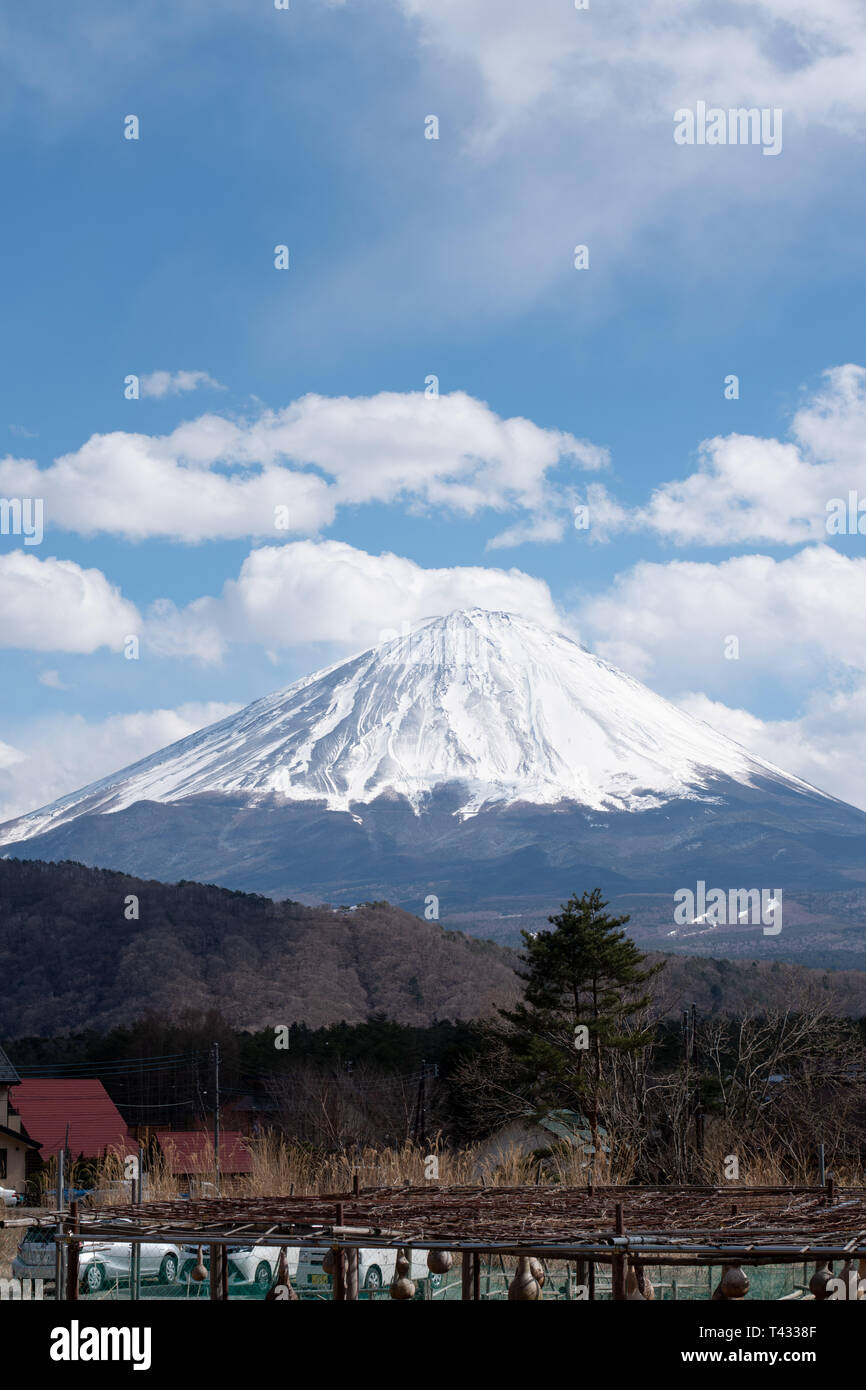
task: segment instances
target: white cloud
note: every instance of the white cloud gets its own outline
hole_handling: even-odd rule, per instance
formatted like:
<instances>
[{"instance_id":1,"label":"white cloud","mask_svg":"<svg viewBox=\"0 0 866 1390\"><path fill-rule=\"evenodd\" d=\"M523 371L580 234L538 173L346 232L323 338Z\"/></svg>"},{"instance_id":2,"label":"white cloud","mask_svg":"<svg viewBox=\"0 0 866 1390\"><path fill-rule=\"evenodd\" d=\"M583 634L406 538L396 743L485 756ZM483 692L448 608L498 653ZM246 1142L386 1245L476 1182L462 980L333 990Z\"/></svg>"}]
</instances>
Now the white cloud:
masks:
<instances>
[{"instance_id":1,"label":"white cloud","mask_svg":"<svg viewBox=\"0 0 866 1390\"><path fill-rule=\"evenodd\" d=\"M338 507L374 502L399 503L416 509L433 508L473 515L485 509L534 513L568 506L568 491L548 477L559 467L596 470L607 465L607 451L559 430L542 428L521 417L502 419L485 404L459 391L433 399L420 393L384 393L364 398L306 396L281 411L267 411L251 421L235 422L213 414L183 423L168 436L123 433L93 436L80 448L41 470L33 460L0 459L0 495L43 497L47 524L89 535L105 531L135 539L156 536L185 540L314 534L333 520Z\"/></svg>"},{"instance_id":2,"label":"white cloud","mask_svg":"<svg viewBox=\"0 0 866 1390\"><path fill-rule=\"evenodd\" d=\"M548 543L562 540L567 528L567 518L563 517L538 516L525 522L520 522L506 529L489 540L486 545L487 550L516 547L528 543Z\"/></svg>"},{"instance_id":3,"label":"white cloud","mask_svg":"<svg viewBox=\"0 0 866 1390\"><path fill-rule=\"evenodd\" d=\"M833 795L866 809L866 769L862 757L863 731L866 726L866 630L856 616L866 608L866 557L850 557L826 545L815 545L779 561L764 555L739 556L716 564L696 562L640 563L618 576L604 593L582 598L574 612L583 638L599 653L755 753ZM746 707L754 704L782 712L778 717L761 718Z\"/></svg>"},{"instance_id":4,"label":"white cloud","mask_svg":"<svg viewBox=\"0 0 866 1390\"><path fill-rule=\"evenodd\" d=\"M630 298L646 280L690 294L708 264L727 267L740 295L786 268L802 274L802 240L812 235L814 205L839 194L837 226L822 233L829 260L856 233L851 188L864 159L860 137L866 127L866 15L859 0L747 0L734 4L712 4L707 0L604 0L581 12L568 0L396 0L414 27L421 70L415 82L443 124L428 183L406 208L395 207L391 225L374 247L351 248L329 278L326 295L313 289L297 306L307 334L314 335L333 298L353 305L365 341L372 329L415 336L418 322L445 322L449 328L557 307L584 331L600 316L628 309ZM757 149L682 148L673 143L674 113L699 101L730 107L783 108L784 148L780 159L765 159ZM577 274L570 265L576 243L590 246L592 270ZM424 279L411 278L419 243L424 245ZM382 293L399 266L400 294ZM459 251L453 243L454 216L460 217ZM414 158L406 152L403 167L412 179Z\"/></svg>"},{"instance_id":5,"label":"white cloud","mask_svg":"<svg viewBox=\"0 0 866 1390\"><path fill-rule=\"evenodd\" d=\"M40 672L38 679L39 683L49 688L60 690L65 690L69 688L67 684L62 680L58 671L53 669L47 669Z\"/></svg>"},{"instance_id":6,"label":"white cloud","mask_svg":"<svg viewBox=\"0 0 866 1390\"><path fill-rule=\"evenodd\" d=\"M138 612L97 569L84 569L72 561L49 558L44 559L16 550L0 556L0 647L45 651L90 653L104 646L119 651L126 635L140 631Z\"/></svg>"},{"instance_id":7,"label":"white cloud","mask_svg":"<svg viewBox=\"0 0 866 1390\"><path fill-rule=\"evenodd\" d=\"M225 390L224 386L213 378L205 371L177 371L173 373L164 369L140 376L139 383L141 397L162 398L169 395L177 395L200 389L208 389Z\"/></svg>"},{"instance_id":8,"label":"white cloud","mask_svg":"<svg viewBox=\"0 0 866 1390\"><path fill-rule=\"evenodd\" d=\"M866 681L846 692L818 692L809 699L800 717L783 720L763 720L748 712L708 698L705 694L691 693L677 701L680 706L757 754L829 793L866 811L866 769L862 760L863 730L866 725Z\"/></svg>"},{"instance_id":9,"label":"white cloud","mask_svg":"<svg viewBox=\"0 0 866 1390\"><path fill-rule=\"evenodd\" d=\"M689 96L725 103L784 106L799 120L823 123L849 131L861 129L866 106L862 72L866 57L866 14L858 0L746 0L734 8L698 0L616 0L582 12L558 0L466 0L398 0L404 12L416 21L421 39L435 54L472 67L480 76L486 111L488 139L501 137L530 116L562 107L591 118L611 109L644 118L670 113Z\"/></svg>"},{"instance_id":10,"label":"white cloud","mask_svg":"<svg viewBox=\"0 0 866 1390\"><path fill-rule=\"evenodd\" d=\"M574 494L578 499L578 506L585 510L578 524L577 507L575 511L574 525L592 542L607 542L613 533L633 526L634 524L627 509L616 500L601 483L595 482L585 487L580 494Z\"/></svg>"},{"instance_id":11,"label":"white cloud","mask_svg":"<svg viewBox=\"0 0 866 1390\"><path fill-rule=\"evenodd\" d=\"M866 627L851 617L866 608L866 558L852 558L824 545L809 547L779 562L764 554L733 557L718 564L676 561L667 564L642 562L619 575L605 593L585 597L576 608L582 634L600 654L668 694L701 687L712 692L736 690L744 681L759 678L778 687L799 687L866 670ZM735 636L739 644L739 659L725 658L725 640Z\"/></svg>"},{"instance_id":12,"label":"white cloud","mask_svg":"<svg viewBox=\"0 0 866 1390\"><path fill-rule=\"evenodd\" d=\"M656 489L647 505L611 520L608 529L649 529L679 544L704 545L742 544L763 541L779 544L794 544L827 538L827 503L836 498L847 502L849 490L860 488L864 502L863 440L866 435L866 369L853 363L825 371L822 386L795 414L790 431L793 442L737 434L705 441L700 447L700 469L683 480L669 482Z\"/></svg>"},{"instance_id":13,"label":"white cloud","mask_svg":"<svg viewBox=\"0 0 866 1390\"><path fill-rule=\"evenodd\" d=\"M858 0L742 0L738 5L707 4L705 0L611 0L580 13L569 0L462 0L384 0L380 12L395 7L414 22L422 50L470 70L474 86L480 81L490 121L512 122L556 101L587 112L599 109L608 83L618 92L662 101L668 89L695 83L732 87L745 96L756 86L774 84L791 101L816 119L834 120L847 128L866 102L860 78L866 44L866 17ZM140 63L160 63L166 55L200 47L203 33L232 33L225 21L237 15L246 32L257 22L276 54L293 31L275 26L267 11L252 12L247 0L175 0L150 6L145 17L132 8L122 13L106 0L90 0L73 15L59 16L57 33L45 33L24 10L9 21L7 81L40 91L53 107L62 102L88 106L106 86L123 78L119 59L134 51ZM322 7L341 8L344 0L321 0ZM28 61L16 64L10 60L23 51Z\"/></svg>"},{"instance_id":14,"label":"white cloud","mask_svg":"<svg viewBox=\"0 0 866 1390\"><path fill-rule=\"evenodd\" d=\"M563 431L542 428L521 417L502 419L484 403L458 390L432 399L421 393L384 392L365 398L307 396L281 412L268 413L250 429L245 454L257 459L280 455L312 463L334 478L341 503L414 499L425 505L446 507L472 515L486 507L502 511L513 507L536 508L547 495L547 473L561 464L592 470L607 466L607 451Z\"/></svg>"},{"instance_id":15,"label":"white cloud","mask_svg":"<svg viewBox=\"0 0 866 1390\"><path fill-rule=\"evenodd\" d=\"M470 606L517 611L550 627L558 625L558 615L546 584L520 571L477 567L425 569L408 559L389 553L376 556L338 541L303 541L253 550L243 564L238 579L227 583L220 598L200 598L182 610L161 603L151 615L147 637L154 650L165 655L195 656L205 661L218 659L228 643L255 642L274 652L306 641L342 644L348 649L359 649L378 642L384 629L400 629L402 625Z\"/></svg>"},{"instance_id":16,"label":"white cloud","mask_svg":"<svg viewBox=\"0 0 866 1390\"><path fill-rule=\"evenodd\" d=\"M34 720L16 736L17 747L0 744L0 823L47 804L199 730L237 711L239 705L219 702L187 703L178 707L110 716L98 723L89 723L80 716L57 715Z\"/></svg>"},{"instance_id":17,"label":"white cloud","mask_svg":"<svg viewBox=\"0 0 866 1390\"><path fill-rule=\"evenodd\" d=\"M609 267L608 293L619 295L625 255L633 272L648 252L641 233L662 234L668 252L653 273L682 282L683 249L735 266L738 281L765 275L789 254L803 262L798 234L829 179L845 179L846 203L857 180L855 137L863 133L866 18L861 0L753 0L710 5L709 0L604 0L583 13L564 0L381 0L364 8L365 33L384 66L368 69L369 123L385 122L393 134L412 119L393 121L394 111L412 112L417 91L427 94L442 118L441 162L419 178L412 168L421 145L371 146L361 121L352 153L362 181L383 211L381 238L355 245L346 237L343 257L293 305L292 330L310 342L326 323L367 343L376 331L392 334L396 319L415 339L419 320L474 325L479 310L492 318L532 304L547 289L587 322L589 283L571 295L562 274L574 241L592 242L596 279ZM191 97L206 102L221 85L244 77L249 40L265 37L255 62L258 101L249 138L268 125L278 133L284 118L282 44L291 43L316 75L320 48L304 49L308 36L246 0L179 0L126 11L89 0L48 35L25 11L8 22L5 89L50 130L84 120L95 103L118 109L126 54L157 91L167 53L186 70ZM682 150L673 145L673 112L698 100L784 108L786 150L780 160L751 159L757 151ZM322 30L339 63L353 57L354 26L333 23ZM734 211L745 203L755 215L738 226ZM205 38L213 66L194 61ZM345 142L354 140L351 110L342 123ZM283 304L271 308L274 324L285 328ZM261 300L254 315L257 329L269 311ZM834 253L824 240L825 264Z\"/></svg>"},{"instance_id":18,"label":"white cloud","mask_svg":"<svg viewBox=\"0 0 866 1390\"><path fill-rule=\"evenodd\" d=\"M63 456L41 471L32 460L0 460L0 495L43 497L46 525L90 535L106 532L137 541L156 536L192 542L218 538L276 535L277 507L287 507L291 530L312 533L333 519L335 508L327 482L316 476L279 467L235 472L211 471L242 433L237 427L215 417L205 417L191 426L182 426L169 440L125 433L92 436L77 452Z\"/></svg>"},{"instance_id":19,"label":"white cloud","mask_svg":"<svg viewBox=\"0 0 866 1390\"><path fill-rule=\"evenodd\" d=\"M21 762L26 758L26 754L9 744L0 741L0 771L7 769Z\"/></svg>"}]
</instances>

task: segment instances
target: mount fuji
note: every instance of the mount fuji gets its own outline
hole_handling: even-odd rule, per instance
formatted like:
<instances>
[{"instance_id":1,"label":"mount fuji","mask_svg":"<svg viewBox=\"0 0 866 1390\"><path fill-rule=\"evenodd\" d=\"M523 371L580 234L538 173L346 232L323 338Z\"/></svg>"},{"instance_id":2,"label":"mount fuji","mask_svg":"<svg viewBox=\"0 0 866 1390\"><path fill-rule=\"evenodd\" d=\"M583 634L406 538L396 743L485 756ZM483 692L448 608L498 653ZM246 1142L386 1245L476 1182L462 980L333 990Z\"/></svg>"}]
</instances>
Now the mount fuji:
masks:
<instances>
[{"instance_id":1,"label":"mount fuji","mask_svg":"<svg viewBox=\"0 0 866 1390\"><path fill-rule=\"evenodd\" d=\"M383 898L419 911L430 893L443 903L443 914L534 903L547 909L575 889L600 885L607 894L671 895L682 884L713 878L723 885L807 890L841 888L866 875L866 815L763 761L561 634L511 613L473 609L426 621L409 633L306 678L82 790L0 826L0 853L15 858L70 859L163 880L192 879L309 902Z\"/></svg>"}]
</instances>

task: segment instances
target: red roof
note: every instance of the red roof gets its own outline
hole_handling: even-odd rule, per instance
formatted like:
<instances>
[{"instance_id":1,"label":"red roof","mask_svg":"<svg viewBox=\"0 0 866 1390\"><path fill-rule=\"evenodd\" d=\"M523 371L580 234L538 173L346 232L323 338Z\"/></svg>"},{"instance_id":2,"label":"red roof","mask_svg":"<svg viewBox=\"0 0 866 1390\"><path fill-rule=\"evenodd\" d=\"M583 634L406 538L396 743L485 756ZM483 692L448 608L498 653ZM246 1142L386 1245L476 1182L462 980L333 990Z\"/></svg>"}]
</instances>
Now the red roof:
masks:
<instances>
[{"instance_id":1,"label":"red roof","mask_svg":"<svg viewBox=\"0 0 866 1390\"><path fill-rule=\"evenodd\" d=\"M213 1135L200 1131L157 1131L156 1137L172 1174L206 1174L214 1171ZM253 1171L252 1156L243 1142L244 1137L240 1132L222 1131L220 1138L220 1169L222 1173L247 1173Z\"/></svg>"},{"instance_id":2,"label":"red roof","mask_svg":"<svg viewBox=\"0 0 866 1390\"><path fill-rule=\"evenodd\" d=\"M43 1157L56 1153L66 1143L71 1156L100 1157L110 1147L124 1154L129 1150L130 1137L128 1127L100 1081L95 1078L69 1079L43 1078L25 1078L10 1092L10 1100L29 1136L39 1144Z\"/></svg>"}]
</instances>

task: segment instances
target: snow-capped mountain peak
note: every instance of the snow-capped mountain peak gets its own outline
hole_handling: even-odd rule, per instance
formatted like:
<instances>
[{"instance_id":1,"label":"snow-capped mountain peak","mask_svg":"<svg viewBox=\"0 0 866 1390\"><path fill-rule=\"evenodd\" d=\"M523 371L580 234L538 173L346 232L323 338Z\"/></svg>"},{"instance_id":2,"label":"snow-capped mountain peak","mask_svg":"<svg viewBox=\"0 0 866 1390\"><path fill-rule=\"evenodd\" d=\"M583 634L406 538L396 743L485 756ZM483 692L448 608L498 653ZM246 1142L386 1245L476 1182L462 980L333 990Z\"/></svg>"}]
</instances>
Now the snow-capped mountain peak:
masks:
<instances>
[{"instance_id":1,"label":"snow-capped mountain peak","mask_svg":"<svg viewBox=\"0 0 866 1390\"><path fill-rule=\"evenodd\" d=\"M301 680L119 772L0 828L0 841L8 844L31 838L86 813L113 813L140 801L172 802L199 795L229 794L252 805L273 800L324 802L332 810L360 809L383 794L403 795L418 812L435 787L459 783L461 815L468 816L494 804L573 802L596 811L647 810L673 799L707 797L719 775L747 785L767 776L806 788L588 651L571 638L514 614L475 608L427 620L408 633Z\"/></svg>"}]
</instances>

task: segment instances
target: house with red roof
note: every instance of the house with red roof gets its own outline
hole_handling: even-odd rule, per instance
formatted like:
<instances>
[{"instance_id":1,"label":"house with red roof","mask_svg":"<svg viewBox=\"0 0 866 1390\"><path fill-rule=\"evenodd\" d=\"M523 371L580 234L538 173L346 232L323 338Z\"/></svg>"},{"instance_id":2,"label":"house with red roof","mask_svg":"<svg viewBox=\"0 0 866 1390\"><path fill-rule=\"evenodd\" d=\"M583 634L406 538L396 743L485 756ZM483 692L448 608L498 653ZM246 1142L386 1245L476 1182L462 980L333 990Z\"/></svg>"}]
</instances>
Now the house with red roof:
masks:
<instances>
[{"instance_id":1,"label":"house with red roof","mask_svg":"<svg viewBox=\"0 0 866 1390\"><path fill-rule=\"evenodd\" d=\"M4 1051L0 1046L0 1188L10 1191L23 1192L25 1188L27 1160L29 1156L38 1151L38 1145L23 1132L21 1119L14 1109L12 1089L20 1086L21 1079Z\"/></svg>"},{"instance_id":2,"label":"house with red roof","mask_svg":"<svg viewBox=\"0 0 866 1390\"><path fill-rule=\"evenodd\" d=\"M184 1179L212 1177L215 1171L213 1135L204 1131L156 1131L155 1136L171 1175ZM220 1171L222 1176L235 1176L250 1173L253 1167L252 1156L241 1132L223 1131L220 1137Z\"/></svg>"},{"instance_id":3,"label":"house with red roof","mask_svg":"<svg viewBox=\"0 0 866 1390\"><path fill-rule=\"evenodd\" d=\"M72 1158L101 1158L111 1149L123 1155L130 1151L131 1136L128 1127L101 1082L95 1078L39 1078L23 1078L15 1088L14 1107L28 1136L38 1144L42 1160L54 1155L64 1146Z\"/></svg>"}]
</instances>

